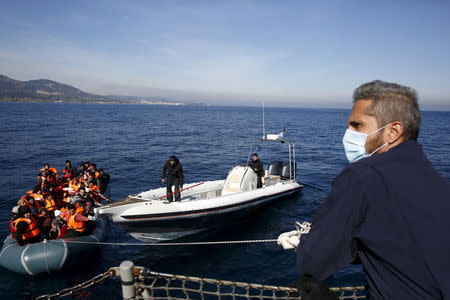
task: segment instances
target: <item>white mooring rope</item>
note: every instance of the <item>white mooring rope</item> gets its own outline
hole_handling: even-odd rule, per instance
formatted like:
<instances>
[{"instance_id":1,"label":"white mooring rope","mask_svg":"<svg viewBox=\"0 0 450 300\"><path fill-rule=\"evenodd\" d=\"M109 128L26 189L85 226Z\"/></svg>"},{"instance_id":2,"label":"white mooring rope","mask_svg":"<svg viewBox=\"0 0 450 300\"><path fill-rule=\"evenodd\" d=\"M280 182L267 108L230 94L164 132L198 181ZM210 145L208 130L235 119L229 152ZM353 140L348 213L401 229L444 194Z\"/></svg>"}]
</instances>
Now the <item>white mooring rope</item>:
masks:
<instances>
[{"instance_id":1,"label":"white mooring rope","mask_svg":"<svg viewBox=\"0 0 450 300\"><path fill-rule=\"evenodd\" d=\"M90 242L86 241L64 240L68 243L89 244L105 245L128 246L181 246L204 245L212 245L235 244L260 243L268 243L277 242L277 239L258 239L254 240L242 240L220 241L194 242L173 242L151 243L146 243L114 242ZM307 222L300 223L296 221L296 226L299 237L303 234L309 233L311 227L311 223Z\"/></svg>"},{"instance_id":2,"label":"white mooring rope","mask_svg":"<svg viewBox=\"0 0 450 300\"><path fill-rule=\"evenodd\" d=\"M155 243L133 243L121 242L117 243L113 242L97 242L75 241L70 241L66 240L67 243L91 244L106 245L129 246L179 246L202 245L210 245L229 244L233 244L256 243L260 243L277 242L277 239L263 239L259 240L244 240L224 241L220 241L198 242L177 242Z\"/></svg>"}]
</instances>

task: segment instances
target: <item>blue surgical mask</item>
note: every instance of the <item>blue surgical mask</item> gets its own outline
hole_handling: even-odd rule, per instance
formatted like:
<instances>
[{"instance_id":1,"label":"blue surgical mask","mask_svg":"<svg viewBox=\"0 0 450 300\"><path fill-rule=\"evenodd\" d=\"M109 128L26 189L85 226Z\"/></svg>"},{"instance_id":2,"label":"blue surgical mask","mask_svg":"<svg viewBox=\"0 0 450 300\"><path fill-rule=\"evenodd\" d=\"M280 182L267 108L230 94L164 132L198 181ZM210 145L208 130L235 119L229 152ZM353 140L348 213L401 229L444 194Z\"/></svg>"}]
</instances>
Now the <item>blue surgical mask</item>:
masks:
<instances>
[{"instance_id":1,"label":"blue surgical mask","mask_svg":"<svg viewBox=\"0 0 450 300\"><path fill-rule=\"evenodd\" d=\"M370 133L364 133L348 129L346 131L343 138L343 143L345 154L349 162L352 163L357 161L363 158L368 157L372 155L388 144L389 143L385 143L376 149L370 154L366 153L365 144L366 144L366 140L368 136L377 132L381 130L390 125L390 123Z\"/></svg>"}]
</instances>

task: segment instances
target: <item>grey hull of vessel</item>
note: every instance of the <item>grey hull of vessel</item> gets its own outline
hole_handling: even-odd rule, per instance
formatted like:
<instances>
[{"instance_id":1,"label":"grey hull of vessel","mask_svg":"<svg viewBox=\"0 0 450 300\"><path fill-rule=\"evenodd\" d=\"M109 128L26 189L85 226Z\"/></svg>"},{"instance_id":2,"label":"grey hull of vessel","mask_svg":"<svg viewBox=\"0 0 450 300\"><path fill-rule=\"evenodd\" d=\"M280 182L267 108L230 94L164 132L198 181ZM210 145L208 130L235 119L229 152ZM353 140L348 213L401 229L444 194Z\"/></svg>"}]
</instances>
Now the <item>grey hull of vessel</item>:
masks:
<instances>
[{"instance_id":1,"label":"grey hull of vessel","mask_svg":"<svg viewBox=\"0 0 450 300\"><path fill-rule=\"evenodd\" d=\"M82 261L98 250L98 242L102 240L106 223L105 219L97 222L95 229L88 235L77 237L64 238L52 240L45 240L41 242L21 246L10 235L5 239L0 254L0 265L5 268L16 273L28 275L33 275L45 273L54 273L66 267Z\"/></svg>"}]
</instances>

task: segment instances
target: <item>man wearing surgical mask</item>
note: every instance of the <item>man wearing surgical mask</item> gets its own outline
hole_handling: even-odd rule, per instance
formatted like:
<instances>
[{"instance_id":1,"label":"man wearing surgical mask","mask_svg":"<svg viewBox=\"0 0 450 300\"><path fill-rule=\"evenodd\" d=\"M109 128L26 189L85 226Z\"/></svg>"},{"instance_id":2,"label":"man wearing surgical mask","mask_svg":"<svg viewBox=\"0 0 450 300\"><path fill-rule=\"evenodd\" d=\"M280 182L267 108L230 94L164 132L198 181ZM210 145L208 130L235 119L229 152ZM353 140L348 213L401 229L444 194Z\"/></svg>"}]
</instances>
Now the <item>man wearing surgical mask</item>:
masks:
<instances>
[{"instance_id":1,"label":"man wearing surgical mask","mask_svg":"<svg viewBox=\"0 0 450 300\"><path fill-rule=\"evenodd\" d=\"M286 249L296 248L299 274L325 280L350 263L359 261L363 264L368 284L368 295L370 299L446 299L450 297L450 236L448 232L450 225L450 183L434 170L417 141L421 119L416 92L410 88L382 81L374 81L365 84L356 89L353 96L354 102L343 141L345 154L350 163L333 182L332 191L315 214L309 233L300 237L297 230L281 234L277 241Z\"/></svg>"}]
</instances>

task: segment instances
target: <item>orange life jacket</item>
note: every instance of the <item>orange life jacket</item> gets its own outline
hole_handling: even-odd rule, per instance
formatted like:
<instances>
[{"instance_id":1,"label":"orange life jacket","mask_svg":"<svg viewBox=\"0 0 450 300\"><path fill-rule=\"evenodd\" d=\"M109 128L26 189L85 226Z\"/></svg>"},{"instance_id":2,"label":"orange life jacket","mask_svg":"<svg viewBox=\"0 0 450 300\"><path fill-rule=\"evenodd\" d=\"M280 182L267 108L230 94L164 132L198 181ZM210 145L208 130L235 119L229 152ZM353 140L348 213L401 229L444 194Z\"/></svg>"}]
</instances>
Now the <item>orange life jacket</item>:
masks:
<instances>
[{"instance_id":1,"label":"orange life jacket","mask_svg":"<svg viewBox=\"0 0 450 300\"><path fill-rule=\"evenodd\" d=\"M50 167L52 168L47 169L52 172L57 176L58 174L58 172L56 168Z\"/></svg>"},{"instance_id":2,"label":"orange life jacket","mask_svg":"<svg viewBox=\"0 0 450 300\"><path fill-rule=\"evenodd\" d=\"M98 186L95 185L90 188L89 194L91 197L95 202L99 202L99 196L100 190Z\"/></svg>"},{"instance_id":3,"label":"orange life jacket","mask_svg":"<svg viewBox=\"0 0 450 300\"><path fill-rule=\"evenodd\" d=\"M63 208L60 211L60 215L61 219L64 219L66 223L68 223L70 218L70 213L67 209Z\"/></svg>"},{"instance_id":4,"label":"orange life jacket","mask_svg":"<svg viewBox=\"0 0 450 300\"><path fill-rule=\"evenodd\" d=\"M74 215L70 216L68 224L68 228L82 233L83 232L86 230L85 225L86 222L76 222L75 220L75 216L76 216L80 213L75 213Z\"/></svg>"},{"instance_id":5,"label":"orange life jacket","mask_svg":"<svg viewBox=\"0 0 450 300\"><path fill-rule=\"evenodd\" d=\"M76 206L76 212L80 214L83 214L84 210L82 206L78 206L77 208Z\"/></svg>"},{"instance_id":6,"label":"orange life jacket","mask_svg":"<svg viewBox=\"0 0 450 300\"><path fill-rule=\"evenodd\" d=\"M91 192L99 193L100 191L100 190L99 186L95 185L93 185L90 189Z\"/></svg>"},{"instance_id":7,"label":"orange life jacket","mask_svg":"<svg viewBox=\"0 0 450 300\"><path fill-rule=\"evenodd\" d=\"M54 211L57 207L55 201L52 199L45 199L45 207L49 212Z\"/></svg>"},{"instance_id":8,"label":"orange life jacket","mask_svg":"<svg viewBox=\"0 0 450 300\"><path fill-rule=\"evenodd\" d=\"M35 200L36 201L43 201L44 199L44 195L40 194L31 194L31 195Z\"/></svg>"},{"instance_id":9,"label":"orange life jacket","mask_svg":"<svg viewBox=\"0 0 450 300\"><path fill-rule=\"evenodd\" d=\"M79 183L78 185L72 184L74 183L69 183L69 188L71 188L75 190L76 191L78 191L80 187Z\"/></svg>"},{"instance_id":10,"label":"orange life jacket","mask_svg":"<svg viewBox=\"0 0 450 300\"><path fill-rule=\"evenodd\" d=\"M40 235L40 230L36 223L37 222L32 219L25 218L21 217L23 218L19 218L13 221L13 225L16 230L17 230L17 225L18 223L23 221L27 223L28 223L28 229L22 234L22 238L24 241L35 237Z\"/></svg>"}]
</instances>

